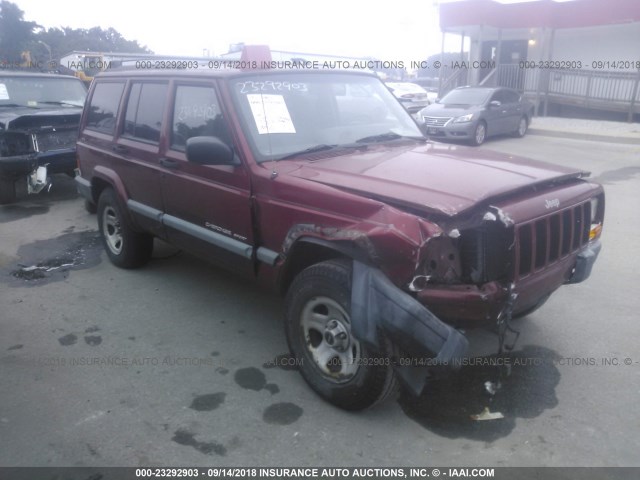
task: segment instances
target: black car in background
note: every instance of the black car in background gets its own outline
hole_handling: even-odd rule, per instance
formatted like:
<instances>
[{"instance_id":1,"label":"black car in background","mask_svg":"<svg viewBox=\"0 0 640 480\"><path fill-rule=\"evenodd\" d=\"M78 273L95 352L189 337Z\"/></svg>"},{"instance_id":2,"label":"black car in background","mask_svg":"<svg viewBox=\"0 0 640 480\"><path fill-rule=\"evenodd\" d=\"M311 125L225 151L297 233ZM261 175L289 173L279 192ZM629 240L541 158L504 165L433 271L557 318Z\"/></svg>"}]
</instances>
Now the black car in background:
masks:
<instances>
[{"instance_id":1,"label":"black car in background","mask_svg":"<svg viewBox=\"0 0 640 480\"><path fill-rule=\"evenodd\" d=\"M433 139L441 139L465 141L473 145L480 145L490 136L505 134L511 134L518 137L525 135L532 118L534 109L533 104L523 98L521 94L514 89L499 87L471 87L467 86L453 89L442 98L434 103L422 109L418 114L418 119L427 135Z\"/></svg>"},{"instance_id":2,"label":"black car in background","mask_svg":"<svg viewBox=\"0 0 640 480\"><path fill-rule=\"evenodd\" d=\"M27 182L28 193L37 193L50 184L48 173L66 173L72 175L76 167L75 148L78 132L78 127L87 89L81 81L73 77L54 74L0 71L0 204L14 203L16 196L16 183L21 179Z\"/></svg>"}]
</instances>

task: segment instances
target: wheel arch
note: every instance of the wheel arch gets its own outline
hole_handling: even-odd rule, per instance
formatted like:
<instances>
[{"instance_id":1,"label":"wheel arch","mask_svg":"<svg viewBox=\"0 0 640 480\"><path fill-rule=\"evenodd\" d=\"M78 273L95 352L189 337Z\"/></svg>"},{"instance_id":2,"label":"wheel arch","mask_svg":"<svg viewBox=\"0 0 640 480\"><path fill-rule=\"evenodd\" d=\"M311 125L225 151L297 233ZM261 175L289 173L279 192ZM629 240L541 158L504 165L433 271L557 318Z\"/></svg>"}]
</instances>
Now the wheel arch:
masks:
<instances>
[{"instance_id":1,"label":"wheel arch","mask_svg":"<svg viewBox=\"0 0 640 480\"><path fill-rule=\"evenodd\" d=\"M91 189L93 202L97 204L100 195L104 189L109 187L113 188L116 194L124 205L129 197L123 182L119 176L114 170L101 166L97 166L94 170L91 180Z\"/></svg>"},{"instance_id":2,"label":"wheel arch","mask_svg":"<svg viewBox=\"0 0 640 480\"><path fill-rule=\"evenodd\" d=\"M121 203L123 214L127 216L132 225L136 228L136 223L127 205L127 200L130 199L125 186L119 175L112 169L101 166L97 166L94 170L91 180L91 196L95 205L97 205L101 194L106 189L111 187L114 191L116 196Z\"/></svg>"},{"instance_id":3,"label":"wheel arch","mask_svg":"<svg viewBox=\"0 0 640 480\"><path fill-rule=\"evenodd\" d=\"M366 263L371 263L371 259L369 255L352 242L344 241L334 241L308 236L304 236L299 238L289 247L284 264L281 268L281 272L279 276L278 287L279 292L283 295L287 292L291 284L297 275L305 269L315 264L328 260L340 258L356 259Z\"/></svg>"}]
</instances>

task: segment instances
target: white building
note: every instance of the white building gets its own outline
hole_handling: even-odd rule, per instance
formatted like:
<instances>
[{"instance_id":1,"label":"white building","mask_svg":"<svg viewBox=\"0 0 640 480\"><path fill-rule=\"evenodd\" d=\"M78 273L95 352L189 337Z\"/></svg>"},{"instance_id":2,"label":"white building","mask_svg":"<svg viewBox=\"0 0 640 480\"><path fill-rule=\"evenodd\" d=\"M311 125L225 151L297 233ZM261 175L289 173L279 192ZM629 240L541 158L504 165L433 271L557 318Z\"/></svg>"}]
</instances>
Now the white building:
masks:
<instances>
[{"instance_id":1,"label":"white building","mask_svg":"<svg viewBox=\"0 0 640 480\"><path fill-rule=\"evenodd\" d=\"M507 4L492 0L465 0L440 3L440 23L443 35L459 34L470 47L467 53L461 53L467 67L445 69L441 86L442 92L461 84L503 85L518 89L536 101L536 106L545 111L549 103L563 104L603 110L625 112L630 121L640 110L640 0L577 0L562 2L543 0Z\"/></svg>"}]
</instances>

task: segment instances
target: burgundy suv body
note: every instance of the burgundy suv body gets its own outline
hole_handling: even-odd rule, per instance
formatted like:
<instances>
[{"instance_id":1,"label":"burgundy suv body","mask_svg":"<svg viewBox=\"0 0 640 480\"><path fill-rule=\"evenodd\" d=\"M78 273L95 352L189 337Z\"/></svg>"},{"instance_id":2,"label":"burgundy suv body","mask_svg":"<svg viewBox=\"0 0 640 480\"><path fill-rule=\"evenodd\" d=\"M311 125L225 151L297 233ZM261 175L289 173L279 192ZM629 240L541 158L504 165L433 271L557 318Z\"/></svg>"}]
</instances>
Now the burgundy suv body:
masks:
<instances>
[{"instance_id":1,"label":"burgundy suv body","mask_svg":"<svg viewBox=\"0 0 640 480\"><path fill-rule=\"evenodd\" d=\"M81 193L98 208L98 221L110 259L120 267L137 267L149 259L154 235L287 294L286 334L293 354L305 361L301 373L319 394L343 408L367 408L392 390L395 372L418 392L424 383L424 369L407 369L398 358L430 357L446 362L464 353L467 341L455 327L505 324L511 317L531 312L562 284L580 282L588 276L600 248L599 236L604 216L603 187L585 180L586 172L457 146L426 143L414 121L375 76L360 72L296 71L130 71L101 74L93 83L83 115L77 149L81 174L76 178Z\"/></svg>"}]
</instances>

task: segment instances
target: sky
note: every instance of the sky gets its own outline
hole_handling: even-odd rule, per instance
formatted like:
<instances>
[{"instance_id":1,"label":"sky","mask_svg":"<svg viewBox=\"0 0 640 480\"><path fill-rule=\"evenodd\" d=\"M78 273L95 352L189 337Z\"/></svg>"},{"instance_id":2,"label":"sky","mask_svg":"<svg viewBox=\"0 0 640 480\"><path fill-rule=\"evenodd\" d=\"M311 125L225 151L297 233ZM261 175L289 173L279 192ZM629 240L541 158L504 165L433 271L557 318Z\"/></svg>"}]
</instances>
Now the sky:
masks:
<instances>
[{"instance_id":1,"label":"sky","mask_svg":"<svg viewBox=\"0 0 640 480\"><path fill-rule=\"evenodd\" d=\"M24 18L48 28L68 26L74 28L113 27L128 40L136 40L158 54L188 56L219 55L227 52L230 44L242 42L246 44L266 44L273 50L278 50L355 57L374 57L381 60L422 60L441 51L442 36L439 27L438 0L403 0L379 2L363 0L318 0L312 1L270 0L180 0L169 3L145 0L12 0L25 13ZM457 52L460 48L460 37L448 33L445 44L445 51ZM538 0L495 0L504 3Z\"/></svg>"},{"instance_id":2,"label":"sky","mask_svg":"<svg viewBox=\"0 0 640 480\"><path fill-rule=\"evenodd\" d=\"M226 53L230 44L241 42L248 44L268 44L272 50L278 50L359 57L372 56L382 60L421 60L440 51L441 43L437 9L434 0L403 0L396 2L377 2L358 0L323 0L314 2L282 0L180 0L168 3L144 0L58 0L51 2L40 0L12 0L24 13L25 20L33 21L47 28L67 26L72 28L113 27L128 40L136 40L158 54L171 55L200 56L207 50L212 56ZM452 42L451 50L459 50L459 39Z\"/></svg>"}]
</instances>

